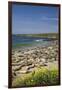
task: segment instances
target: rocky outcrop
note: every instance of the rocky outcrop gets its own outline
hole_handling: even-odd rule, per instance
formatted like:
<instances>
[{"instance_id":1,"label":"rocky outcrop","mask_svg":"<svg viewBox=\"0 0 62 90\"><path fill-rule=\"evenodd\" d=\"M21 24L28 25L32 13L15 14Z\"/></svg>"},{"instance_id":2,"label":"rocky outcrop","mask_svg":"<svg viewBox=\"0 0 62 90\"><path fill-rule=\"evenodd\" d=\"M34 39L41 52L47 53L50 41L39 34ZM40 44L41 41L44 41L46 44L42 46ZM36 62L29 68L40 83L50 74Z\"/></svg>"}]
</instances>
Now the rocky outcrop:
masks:
<instances>
[{"instance_id":1,"label":"rocky outcrop","mask_svg":"<svg viewBox=\"0 0 62 90\"><path fill-rule=\"evenodd\" d=\"M53 45L47 46L42 46L34 47L27 49L23 50L19 49L21 50L17 49L19 50L13 50L12 53L12 76L13 78L18 76L19 75L25 74L31 72L37 68L40 67L44 67L42 66L47 67L49 66L47 65L51 65L48 63L52 63L53 64L55 62L59 63L58 62L58 52L59 48L58 50L58 44L56 42L58 41L53 41L55 42L51 44Z\"/></svg>"}]
</instances>

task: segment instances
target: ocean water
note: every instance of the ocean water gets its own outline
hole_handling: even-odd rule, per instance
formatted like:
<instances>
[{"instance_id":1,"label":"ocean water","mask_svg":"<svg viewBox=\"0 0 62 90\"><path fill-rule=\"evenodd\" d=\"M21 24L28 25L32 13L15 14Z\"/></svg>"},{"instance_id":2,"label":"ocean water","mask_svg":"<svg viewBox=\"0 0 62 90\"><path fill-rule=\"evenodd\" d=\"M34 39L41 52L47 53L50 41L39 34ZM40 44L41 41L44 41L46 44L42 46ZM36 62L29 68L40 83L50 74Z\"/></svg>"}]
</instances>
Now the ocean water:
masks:
<instances>
[{"instance_id":1,"label":"ocean water","mask_svg":"<svg viewBox=\"0 0 62 90\"><path fill-rule=\"evenodd\" d=\"M38 46L40 45L43 46L51 44L51 40L50 40L46 38L42 38L34 37L36 38L31 37L21 36L12 35L12 47L14 48L25 47Z\"/></svg>"}]
</instances>

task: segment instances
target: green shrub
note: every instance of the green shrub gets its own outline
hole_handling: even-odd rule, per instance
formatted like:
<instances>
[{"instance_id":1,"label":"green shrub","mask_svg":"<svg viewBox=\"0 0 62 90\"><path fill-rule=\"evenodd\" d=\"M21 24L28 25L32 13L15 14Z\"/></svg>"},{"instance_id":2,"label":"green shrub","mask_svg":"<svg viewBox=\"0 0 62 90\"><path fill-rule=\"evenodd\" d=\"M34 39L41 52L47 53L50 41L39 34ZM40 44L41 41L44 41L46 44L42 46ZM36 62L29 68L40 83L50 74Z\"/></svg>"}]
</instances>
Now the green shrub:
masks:
<instances>
[{"instance_id":1,"label":"green shrub","mask_svg":"<svg viewBox=\"0 0 62 90\"><path fill-rule=\"evenodd\" d=\"M41 85L39 86L46 85L58 85L59 83L59 81L58 70L54 69L49 70L46 68L38 68L37 70L27 74L23 75L22 77L20 76L13 80L12 85L13 87L17 87L28 86L36 86Z\"/></svg>"}]
</instances>

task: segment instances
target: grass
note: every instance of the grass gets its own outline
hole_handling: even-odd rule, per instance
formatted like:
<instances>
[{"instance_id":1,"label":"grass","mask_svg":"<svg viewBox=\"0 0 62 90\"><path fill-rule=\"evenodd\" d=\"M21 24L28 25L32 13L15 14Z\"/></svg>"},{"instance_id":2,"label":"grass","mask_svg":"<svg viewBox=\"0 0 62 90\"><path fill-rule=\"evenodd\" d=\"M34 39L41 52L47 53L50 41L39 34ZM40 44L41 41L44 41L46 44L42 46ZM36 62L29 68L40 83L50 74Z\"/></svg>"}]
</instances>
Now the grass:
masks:
<instances>
[{"instance_id":1,"label":"grass","mask_svg":"<svg viewBox=\"0 0 62 90\"><path fill-rule=\"evenodd\" d=\"M58 36L58 33L42 33L40 34L16 34L16 36L22 36L33 37L37 37L46 38L51 37L49 38L55 37L57 40Z\"/></svg>"},{"instance_id":2,"label":"grass","mask_svg":"<svg viewBox=\"0 0 62 90\"><path fill-rule=\"evenodd\" d=\"M17 44L13 45L14 48L24 46L32 46L32 44Z\"/></svg>"},{"instance_id":3,"label":"grass","mask_svg":"<svg viewBox=\"0 0 62 90\"><path fill-rule=\"evenodd\" d=\"M34 86L40 86L53 85L58 85L59 84L59 80L58 71L57 69L53 69L49 70L46 68L38 68L37 70L27 74L23 75L22 77L20 76L13 80L12 85L12 87L21 87Z\"/></svg>"}]
</instances>

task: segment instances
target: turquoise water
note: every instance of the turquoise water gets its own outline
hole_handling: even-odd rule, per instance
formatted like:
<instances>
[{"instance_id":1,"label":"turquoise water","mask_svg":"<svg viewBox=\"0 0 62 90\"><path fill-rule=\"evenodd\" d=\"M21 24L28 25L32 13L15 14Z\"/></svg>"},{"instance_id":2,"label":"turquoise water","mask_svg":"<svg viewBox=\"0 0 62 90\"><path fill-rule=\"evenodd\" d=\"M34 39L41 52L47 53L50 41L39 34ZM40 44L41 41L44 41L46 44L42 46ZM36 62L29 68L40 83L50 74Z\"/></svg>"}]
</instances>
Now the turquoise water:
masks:
<instances>
[{"instance_id":1,"label":"turquoise water","mask_svg":"<svg viewBox=\"0 0 62 90\"><path fill-rule=\"evenodd\" d=\"M30 37L25 37L27 36L23 37L25 36L19 36L13 35L12 38L12 46L13 48L26 47L30 47L28 46L32 47L30 46L36 46L41 45L42 46L49 45L51 42L51 40L45 38L41 38L35 37L36 38Z\"/></svg>"}]
</instances>

